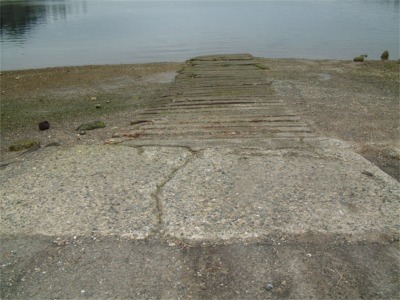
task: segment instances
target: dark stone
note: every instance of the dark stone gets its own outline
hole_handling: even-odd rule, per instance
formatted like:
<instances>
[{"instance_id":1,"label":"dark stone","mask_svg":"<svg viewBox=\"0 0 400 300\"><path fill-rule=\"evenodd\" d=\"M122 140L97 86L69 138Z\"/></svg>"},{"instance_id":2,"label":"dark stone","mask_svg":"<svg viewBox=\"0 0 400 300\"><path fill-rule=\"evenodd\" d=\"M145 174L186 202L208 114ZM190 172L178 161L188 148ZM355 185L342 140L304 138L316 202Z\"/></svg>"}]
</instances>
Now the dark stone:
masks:
<instances>
[{"instance_id":1,"label":"dark stone","mask_svg":"<svg viewBox=\"0 0 400 300\"><path fill-rule=\"evenodd\" d=\"M39 125L39 130L43 131L44 130L48 130L50 127L50 125L48 121L42 121L44 122L40 122Z\"/></svg>"},{"instance_id":2,"label":"dark stone","mask_svg":"<svg viewBox=\"0 0 400 300\"><path fill-rule=\"evenodd\" d=\"M364 56L358 56L354 58L354 62L363 62L364 60Z\"/></svg>"},{"instance_id":3,"label":"dark stone","mask_svg":"<svg viewBox=\"0 0 400 300\"><path fill-rule=\"evenodd\" d=\"M389 52L386 50L382 53L381 58L383 60L388 60L389 58Z\"/></svg>"}]
</instances>

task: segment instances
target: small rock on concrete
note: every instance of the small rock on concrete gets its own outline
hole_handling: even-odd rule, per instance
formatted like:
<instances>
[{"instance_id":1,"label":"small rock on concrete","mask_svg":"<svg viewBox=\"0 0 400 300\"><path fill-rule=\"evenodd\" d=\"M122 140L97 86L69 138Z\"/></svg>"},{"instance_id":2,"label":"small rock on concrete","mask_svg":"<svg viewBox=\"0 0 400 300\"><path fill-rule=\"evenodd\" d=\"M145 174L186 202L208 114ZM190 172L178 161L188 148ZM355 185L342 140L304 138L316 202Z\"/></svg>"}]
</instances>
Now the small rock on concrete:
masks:
<instances>
[{"instance_id":1,"label":"small rock on concrete","mask_svg":"<svg viewBox=\"0 0 400 300\"><path fill-rule=\"evenodd\" d=\"M96 104L95 107L96 109L100 109L101 108L101 104Z\"/></svg>"}]
</instances>

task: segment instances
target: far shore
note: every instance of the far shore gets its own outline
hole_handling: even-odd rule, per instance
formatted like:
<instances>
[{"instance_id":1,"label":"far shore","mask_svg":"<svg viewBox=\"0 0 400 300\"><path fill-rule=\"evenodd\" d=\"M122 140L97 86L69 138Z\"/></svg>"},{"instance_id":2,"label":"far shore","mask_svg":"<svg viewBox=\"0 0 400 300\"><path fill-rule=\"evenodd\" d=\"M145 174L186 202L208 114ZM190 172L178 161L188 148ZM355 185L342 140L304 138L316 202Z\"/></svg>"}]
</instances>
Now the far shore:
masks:
<instances>
[{"instance_id":1,"label":"far shore","mask_svg":"<svg viewBox=\"0 0 400 300\"><path fill-rule=\"evenodd\" d=\"M101 144L119 128L129 127L136 110L165 101L162 95L172 83L175 76L185 62L158 63L54 67L39 69L0 71L1 93L1 161L17 157L21 153L8 151L9 146L17 140L30 138L36 140L43 146L53 143L66 147L78 144ZM315 132L322 136L339 139L349 142L355 150L399 180L400 160L399 122L400 118L399 104L399 61L379 61L367 60L362 63L340 60L266 59L262 61L268 68L264 73L273 80L275 95L304 114L304 118ZM79 136L76 128L82 123L99 119L107 124L106 128L95 130ZM50 124L50 130L39 131L38 123L46 119Z\"/></svg>"}]
</instances>

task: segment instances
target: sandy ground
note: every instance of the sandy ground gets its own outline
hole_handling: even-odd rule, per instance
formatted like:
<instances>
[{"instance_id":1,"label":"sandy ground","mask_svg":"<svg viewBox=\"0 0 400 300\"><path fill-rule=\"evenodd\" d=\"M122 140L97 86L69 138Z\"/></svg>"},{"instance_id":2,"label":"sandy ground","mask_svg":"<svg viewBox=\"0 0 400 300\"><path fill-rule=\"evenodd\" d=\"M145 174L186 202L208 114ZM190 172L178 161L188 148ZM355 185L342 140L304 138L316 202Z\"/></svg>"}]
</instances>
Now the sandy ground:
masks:
<instances>
[{"instance_id":1,"label":"sandy ground","mask_svg":"<svg viewBox=\"0 0 400 300\"><path fill-rule=\"evenodd\" d=\"M80 144L100 144L120 128L128 126L135 110L158 103L163 100L162 94L168 87L181 67L179 63L153 63L155 64L69 67L5 72L1 73L1 161L9 160L21 154L8 151L9 146L17 140L29 138L38 140L43 147L54 142L64 146ZM280 97L303 113L305 119L318 134L351 142L356 151L398 180L400 179L400 167L399 122L400 118L399 99L399 63L395 61L382 62L378 61L369 61L362 63L356 63L349 61L320 61L285 59L265 59L276 92ZM89 131L84 135L79 135L76 129L80 124L98 119L106 122L107 127L99 130ZM38 123L45 120L49 121L51 128L46 131L39 131ZM96 109L96 104L100 104L102 108Z\"/></svg>"}]
</instances>

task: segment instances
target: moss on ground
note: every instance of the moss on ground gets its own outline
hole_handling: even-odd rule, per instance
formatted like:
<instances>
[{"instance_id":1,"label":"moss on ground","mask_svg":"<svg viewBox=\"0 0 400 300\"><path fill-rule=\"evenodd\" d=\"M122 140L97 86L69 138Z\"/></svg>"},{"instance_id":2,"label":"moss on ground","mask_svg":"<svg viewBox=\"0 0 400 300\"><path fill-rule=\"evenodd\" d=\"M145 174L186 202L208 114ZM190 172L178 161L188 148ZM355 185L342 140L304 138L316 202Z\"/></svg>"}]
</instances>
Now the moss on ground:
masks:
<instances>
[{"instance_id":1,"label":"moss on ground","mask_svg":"<svg viewBox=\"0 0 400 300\"><path fill-rule=\"evenodd\" d=\"M10 151L19 151L28 149L33 147L39 145L39 142L35 140L29 139L23 139L25 140L20 140L12 144L9 148Z\"/></svg>"}]
</instances>

